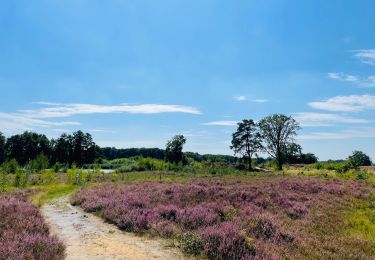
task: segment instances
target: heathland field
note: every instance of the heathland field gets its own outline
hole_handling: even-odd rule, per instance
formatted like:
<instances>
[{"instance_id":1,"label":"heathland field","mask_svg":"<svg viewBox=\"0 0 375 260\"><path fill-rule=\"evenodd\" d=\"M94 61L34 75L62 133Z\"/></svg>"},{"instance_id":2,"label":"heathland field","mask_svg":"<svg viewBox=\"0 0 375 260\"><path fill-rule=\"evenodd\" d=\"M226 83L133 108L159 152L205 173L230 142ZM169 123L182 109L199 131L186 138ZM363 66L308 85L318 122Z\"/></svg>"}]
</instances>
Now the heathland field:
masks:
<instances>
[{"instance_id":1,"label":"heathland field","mask_svg":"<svg viewBox=\"0 0 375 260\"><path fill-rule=\"evenodd\" d=\"M60 259L72 252L71 238L59 235L59 231L54 230L53 234L59 237L49 235L48 228L37 208L26 200L27 197L44 212L46 207L52 206L56 198L69 195L71 205L81 208L88 214L93 214L126 233L130 232L151 241L165 240L161 244L153 245L155 250L166 253L170 245L191 258L226 259L271 259L279 258L300 259L307 258L328 259L369 259L375 255L375 195L374 176L370 170L353 170L343 173L333 170L318 169L314 166L287 166L283 171L249 172L226 168L221 165L217 167L195 169L194 173L186 171L148 171L128 172L72 169L54 174L47 179L45 172L29 175L29 182L37 179L39 183L27 184L25 188L13 188L7 185L6 192L1 197L1 226L6 228L1 230L1 259L22 259L26 256L37 259ZM75 242L85 244L86 235L81 234L86 227L72 228L72 232L79 234ZM111 234L115 237L107 241L103 238L103 242L126 248L127 244L118 245L118 234ZM55 227L54 218L46 220L50 227ZM86 222L79 222L81 226L90 225ZM64 214L62 209L53 214ZM69 230L69 222L65 228Z\"/></svg>"}]
</instances>

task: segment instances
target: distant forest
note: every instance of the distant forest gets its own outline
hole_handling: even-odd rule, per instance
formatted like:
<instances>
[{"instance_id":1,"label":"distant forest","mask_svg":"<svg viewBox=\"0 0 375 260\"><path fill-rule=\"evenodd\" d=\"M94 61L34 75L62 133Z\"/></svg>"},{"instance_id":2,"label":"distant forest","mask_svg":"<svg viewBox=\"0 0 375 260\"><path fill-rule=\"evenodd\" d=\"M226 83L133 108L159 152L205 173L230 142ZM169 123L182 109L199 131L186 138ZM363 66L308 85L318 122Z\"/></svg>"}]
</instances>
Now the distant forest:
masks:
<instances>
[{"instance_id":1,"label":"distant forest","mask_svg":"<svg viewBox=\"0 0 375 260\"><path fill-rule=\"evenodd\" d=\"M42 155L46 156L51 164L58 162L70 165L74 163L80 166L86 164L99 163L105 159L109 160L121 158L128 158L138 156L154 158L163 160L165 157L165 150L157 148L135 148L119 149L112 147L107 147L101 148L94 142L91 134L78 131L71 134L63 134L59 137L55 139L50 139L45 135L27 131L7 138L0 132L0 164L8 160L15 159L21 165L25 165L39 156ZM233 163L237 162L238 158L233 156L223 155L209 155L211 154L202 155L197 153L185 152L185 156L199 162L205 161Z\"/></svg>"},{"instance_id":2,"label":"distant forest","mask_svg":"<svg viewBox=\"0 0 375 260\"><path fill-rule=\"evenodd\" d=\"M63 134L59 137L55 139L50 139L45 135L27 131L7 138L0 132L0 164L11 159L15 159L20 165L24 166L41 156L48 159L50 165L57 163L72 165L74 163L79 166L95 163L101 163L105 160L110 160L122 158L127 158L139 156L164 160L166 156L165 150L158 148L132 148L120 149L112 147L107 147L101 148L94 142L91 134L78 131L71 134ZM193 160L199 162L209 162L234 163L241 162L243 159L235 156L225 155L202 154L190 152L183 152L185 160ZM304 154L300 152L291 154L290 158L286 158L286 163L315 163L318 159L312 154ZM259 164L272 159L257 158L253 159Z\"/></svg>"}]
</instances>

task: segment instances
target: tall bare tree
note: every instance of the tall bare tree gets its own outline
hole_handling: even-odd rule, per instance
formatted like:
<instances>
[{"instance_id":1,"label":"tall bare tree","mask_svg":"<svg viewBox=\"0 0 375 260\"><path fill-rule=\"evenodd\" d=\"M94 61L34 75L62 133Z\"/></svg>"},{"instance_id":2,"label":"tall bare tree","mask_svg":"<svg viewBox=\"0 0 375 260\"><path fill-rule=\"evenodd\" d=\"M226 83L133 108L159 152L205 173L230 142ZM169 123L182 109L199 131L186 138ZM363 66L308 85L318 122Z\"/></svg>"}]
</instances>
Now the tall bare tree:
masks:
<instances>
[{"instance_id":1,"label":"tall bare tree","mask_svg":"<svg viewBox=\"0 0 375 260\"><path fill-rule=\"evenodd\" d=\"M251 160L252 162L252 156L259 151L262 147L262 141L261 136L259 132L258 126L253 122L255 121L251 120L244 120L238 123L238 127L236 132L232 136L232 144L230 147L234 152L236 154L240 154L247 159L248 163L249 170L252 170Z\"/></svg>"},{"instance_id":2,"label":"tall bare tree","mask_svg":"<svg viewBox=\"0 0 375 260\"><path fill-rule=\"evenodd\" d=\"M294 142L294 138L297 134L297 132L300 128L298 122L294 119L292 117L280 114L274 114L264 118L259 122L259 126L261 130L262 137L264 138L265 145L265 149L269 155L275 159L277 163L279 170L282 170L282 166L284 162L284 156L287 146Z\"/></svg>"}]
</instances>

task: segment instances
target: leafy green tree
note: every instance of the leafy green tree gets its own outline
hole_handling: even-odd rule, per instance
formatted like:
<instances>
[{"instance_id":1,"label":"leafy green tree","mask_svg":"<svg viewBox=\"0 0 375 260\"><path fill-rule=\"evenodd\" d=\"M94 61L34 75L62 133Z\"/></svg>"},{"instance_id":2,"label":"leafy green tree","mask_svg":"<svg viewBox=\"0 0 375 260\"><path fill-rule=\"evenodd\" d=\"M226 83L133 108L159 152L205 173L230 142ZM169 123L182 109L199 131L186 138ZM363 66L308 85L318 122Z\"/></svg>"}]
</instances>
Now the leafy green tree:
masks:
<instances>
[{"instance_id":1,"label":"leafy green tree","mask_svg":"<svg viewBox=\"0 0 375 260\"><path fill-rule=\"evenodd\" d=\"M302 153L301 158L301 163L306 164L312 164L318 162L318 157L317 157L312 153Z\"/></svg>"},{"instance_id":2,"label":"leafy green tree","mask_svg":"<svg viewBox=\"0 0 375 260\"><path fill-rule=\"evenodd\" d=\"M310 153L305 154L302 152L302 148L299 144L293 143L289 143L291 144L286 145L285 151L285 155L284 159L286 163L293 164L310 164L314 163L318 161L318 159L314 154Z\"/></svg>"},{"instance_id":3,"label":"leafy green tree","mask_svg":"<svg viewBox=\"0 0 375 260\"><path fill-rule=\"evenodd\" d=\"M42 153L35 158L35 159L30 162L30 168L33 170L37 172L41 172L42 170L47 169L49 168L50 164L48 157Z\"/></svg>"},{"instance_id":4,"label":"leafy green tree","mask_svg":"<svg viewBox=\"0 0 375 260\"><path fill-rule=\"evenodd\" d=\"M249 170L252 170L252 166L251 164L252 160L252 156L262 149L262 138L257 125L251 120L244 120L238 123L238 127L236 132L232 136L232 140L230 148L233 150L235 154L241 154L247 161Z\"/></svg>"},{"instance_id":5,"label":"leafy green tree","mask_svg":"<svg viewBox=\"0 0 375 260\"><path fill-rule=\"evenodd\" d=\"M356 168L360 166L371 166L372 164L370 157L368 155L361 151L354 151L348 158L348 160L353 167Z\"/></svg>"},{"instance_id":6,"label":"leafy green tree","mask_svg":"<svg viewBox=\"0 0 375 260\"><path fill-rule=\"evenodd\" d=\"M75 162L77 165L81 166L84 164L89 164L94 163L97 159L101 157L101 151L100 147L95 144L92 137L89 133L84 133L81 131L76 131L71 135L63 134L57 139L52 141L53 152L53 156L54 162L67 163L71 164Z\"/></svg>"},{"instance_id":7,"label":"leafy green tree","mask_svg":"<svg viewBox=\"0 0 375 260\"><path fill-rule=\"evenodd\" d=\"M31 160L35 159L38 155L42 153L48 156L51 152L50 142L48 138L44 135L39 134L31 132L25 132L22 134L14 135L7 139L5 147L6 153L6 157L9 159L16 159L19 164L24 165L28 163Z\"/></svg>"},{"instance_id":8,"label":"leafy green tree","mask_svg":"<svg viewBox=\"0 0 375 260\"><path fill-rule=\"evenodd\" d=\"M286 145L284 151L284 162L292 164L301 163L302 151L302 147L298 144L294 143L290 143Z\"/></svg>"},{"instance_id":9,"label":"leafy green tree","mask_svg":"<svg viewBox=\"0 0 375 260\"><path fill-rule=\"evenodd\" d=\"M71 154L72 150L72 139L71 135L66 135L68 134L63 133L59 138L51 141L53 153L52 157L54 162L67 163L71 162L70 161Z\"/></svg>"},{"instance_id":10,"label":"leafy green tree","mask_svg":"<svg viewBox=\"0 0 375 260\"><path fill-rule=\"evenodd\" d=\"M4 135L0 132L0 164L2 164L5 160L5 147L6 139Z\"/></svg>"},{"instance_id":11,"label":"leafy green tree","mask_svg":"<svg viewBox=\"0 0 375 260\"><path fill-rule=\"evenodd\" d=\"M177 135L167 142L166 146L165 157L166 161L177 164L183 161L183 154L182 149L183 151L183 146L186 142L187 141L185 137L182 135Z\"/></svg>"},{"instance_id":12,"label":"leafy green tree","mask_svg":"<svg viewBox=\"0 0 375 260\"><path fill-rule=\"evenodd\" d=\"M269 155L275 159L277 163L279 170L282 170L282 166L284 162L285 149L289 145L294 142L294 137L298 134L296 133L300 128L298 122L294 119L292 117L280 114L274 114L264 118L259 122L259 126L261 130L261 134L264 139L265 145L265 149Z\"/></svg>"}]
</instances>

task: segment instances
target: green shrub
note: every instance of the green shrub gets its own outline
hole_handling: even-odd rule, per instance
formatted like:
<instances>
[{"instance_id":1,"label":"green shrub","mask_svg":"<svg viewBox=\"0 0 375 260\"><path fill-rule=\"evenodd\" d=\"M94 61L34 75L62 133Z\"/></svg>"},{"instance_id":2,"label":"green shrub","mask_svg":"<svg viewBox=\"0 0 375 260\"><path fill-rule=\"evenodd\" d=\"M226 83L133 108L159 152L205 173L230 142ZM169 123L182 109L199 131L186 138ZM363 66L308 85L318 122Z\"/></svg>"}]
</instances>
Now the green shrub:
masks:
<instances>
[{"instance_id":1,"label":"green shrub","mask_svg":"<svg viewBox=\"0 0 375 260\"><path fill-rule=\"evenodd\" d=\"M29 164L28 168L32 169L34 171L39 172L45 169L49 168L49 160L47 156L42 153L41 153L33 160L29 162Z\"/></svg>"},{"instance_id":2,"label":"green shrub","mask_svg":"<svg viewBox=\"0 0 375 260\"><path fill-rule=\"evenodd\" d=\"M28 174L24 171L20 169L18 169L15 174L14 182L14 186L18 188L22 188L26 187L28 176Z\"/></svg>"},{"instance_id":3,"label":"green shrub","mask_svg":"<svg viewBox=\"0 0 375 260\"><path fill-rule=\"evenodd\" d=\"M185 253L197 256L200 255L203 249L203 244L201 239L196 233L192 232L188 232L183 234L179 237L179 245L180 247Z\"/></svg>"},{"instance_id":4,"label":"green shrub","mask_svg":"<svg viewBox=\"0 0 375 260\"><path fill-rule=\"evenodd\" d=\"M18 163L15 159L12 159L12 160L4 162L2 166L2 170L7 173L10 174L16 174L17 172L20 168L20 167Z\"/></svg>"},{"instance_id":5,"label":"green shrub","mask_svg":"<svg viewBox=\"0 0 375 260\"><path fill-rule=\"evenodd\" d=\"M0 192L2 192L6 190L7 182L7 174L5 172L1 171L0 172Z\"/></svg>"},{"instance_id":6,"label":"green shrub","mask_svg":"<svg viewBox=\"0 0 375 260\"><path fill-rule=\"evenodd\" d=\"M42 184L49 184L53 182L54 181L55 173L53 170L43 170L41 173L41 180Z\"/></svg>"},{"instance_id":7,"label":"green shrub","mask_svg":"<svg viewBox=\"0 0 375 260\"><path fill-rule=\"evenodd\" d=\"M57 173L60 171L61 165L59 162L56 162L53 166L53 170L56 174Z\"/></svg>"},{"instance_id":8,"label":"green shrub","mask_svg":"<svg viewBox=\"0 0 375 260\"><path fill-rule=\"evenodd\" d=\"M355 178L358 180L366 180L370 178L370 176L368 172L364 170L358 170L360 171L356 171L355 174Z\"/></svg>"},{"instance_id":9,"label":"green shrub","mask_svg":"<svg viewBox=\"0 0 375 260\"><path fill-rule=\"evenodd\" d=\"M66 174L68 179L70 183L72 183L76 185L81 185L88 181L89 173L80 169L77 169L74 164L71 169L68 170Z\"/></svg>"},{"instance_id":10,"label":"green shrub","mask_svg":"<svg viewBox=\"0 0 375 260\"><path fill-rule=\"evenodd\" d=\"M320 170L333 170L337 172L338 173L344 173L348 171L353 168L353 165L348 161L328 161L326 162L318 162L311 165L311 167Z\"/></svg>"}]
</instances>

